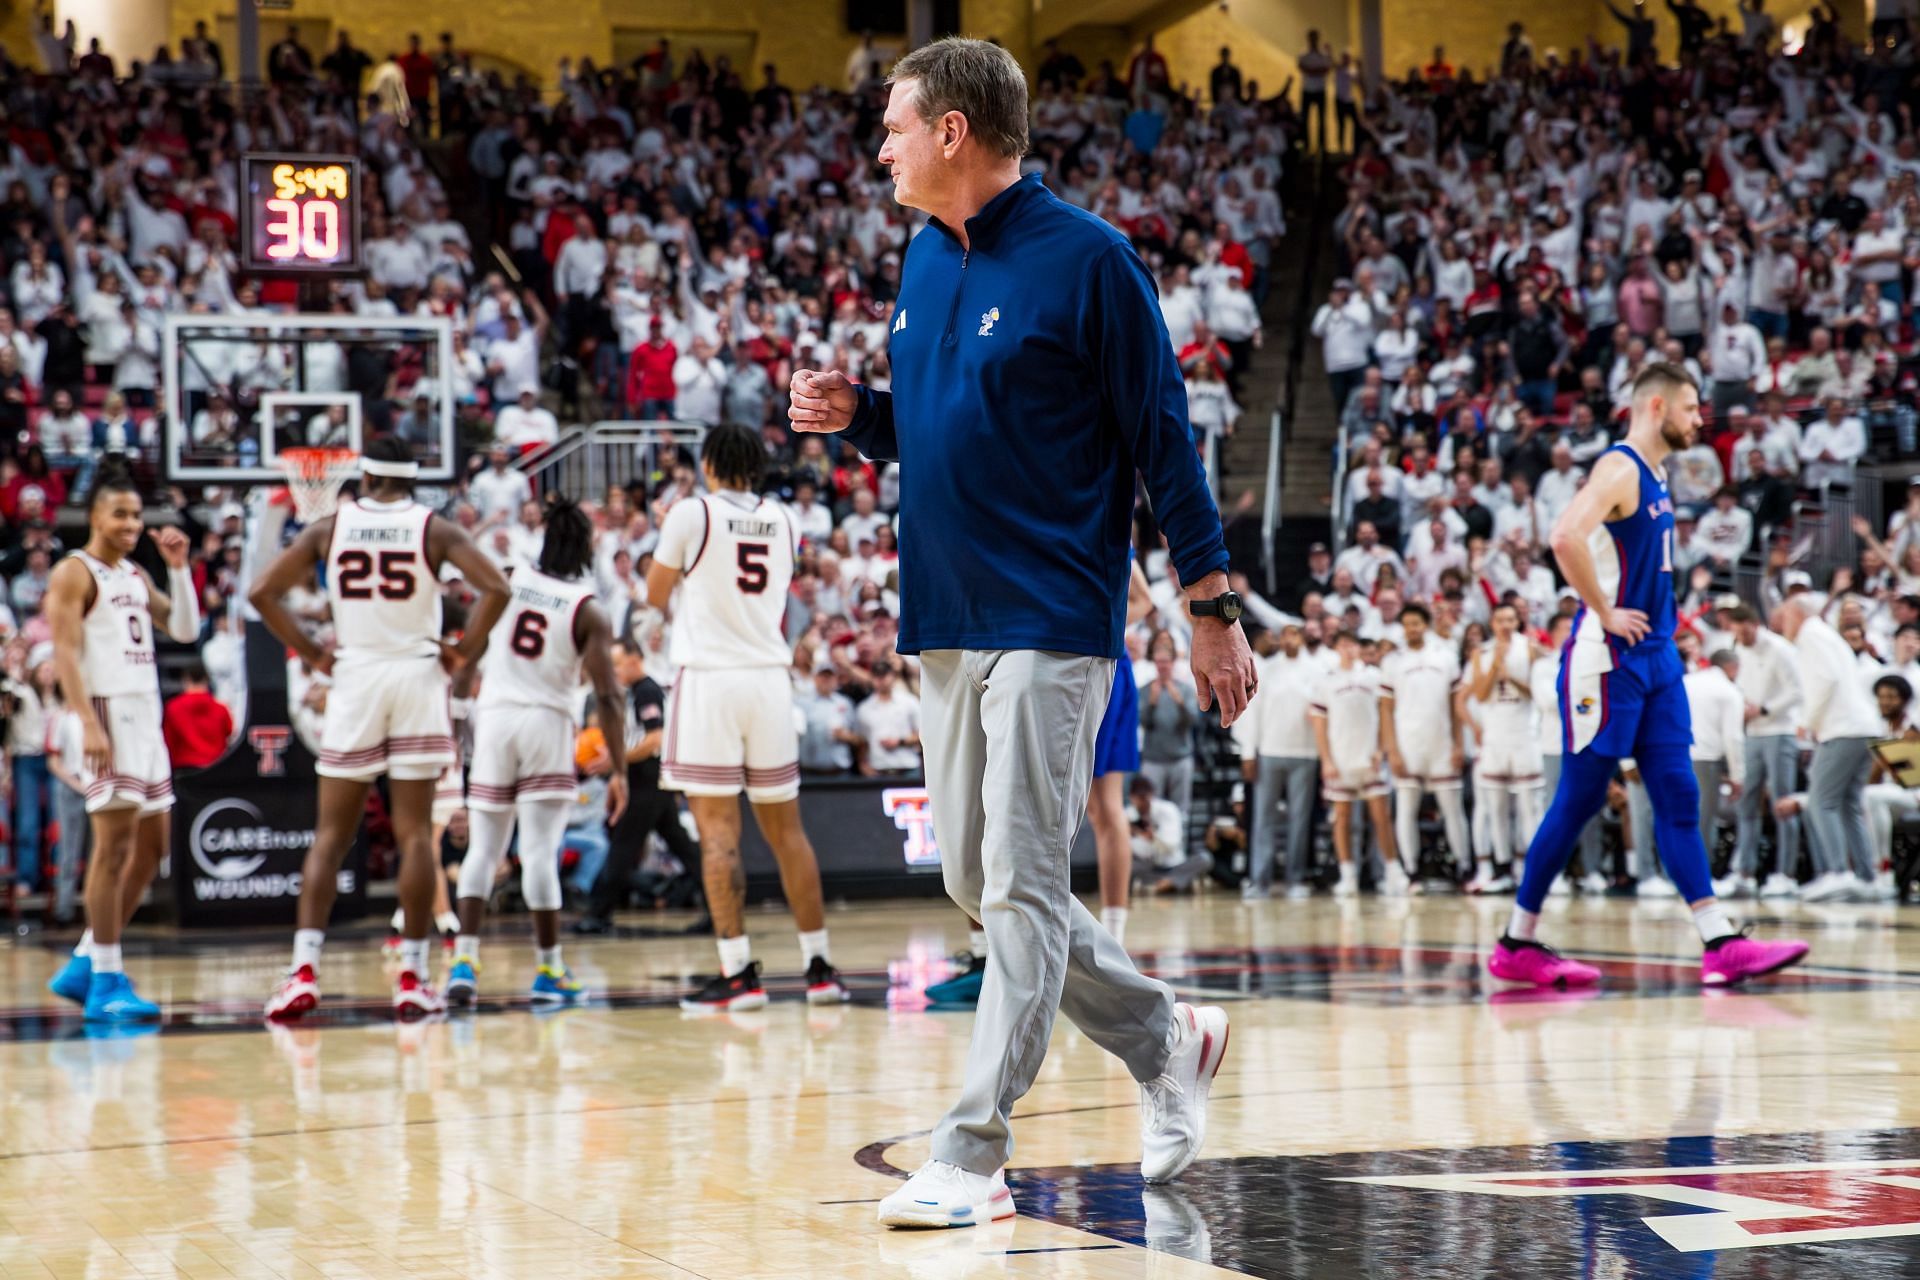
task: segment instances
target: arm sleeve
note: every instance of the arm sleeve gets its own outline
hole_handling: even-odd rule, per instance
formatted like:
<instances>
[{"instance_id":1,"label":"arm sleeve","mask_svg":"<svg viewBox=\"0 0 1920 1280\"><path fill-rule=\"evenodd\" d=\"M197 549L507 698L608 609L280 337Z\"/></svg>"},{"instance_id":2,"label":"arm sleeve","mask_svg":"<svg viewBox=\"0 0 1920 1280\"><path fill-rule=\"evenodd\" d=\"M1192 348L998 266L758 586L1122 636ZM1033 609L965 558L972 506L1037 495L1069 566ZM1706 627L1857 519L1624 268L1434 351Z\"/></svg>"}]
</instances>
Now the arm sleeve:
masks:
<instances>
[{"instance_id":1,"label":"arm sleeve","mask_svg":"<svg viewBox=\"0 0 1920 1280\"><path fill-rule=\"evenodd\" d=\"M898 462L900 455L893 414L892 395L890 391L877 391L859 385L856 389L857 402L851 424L840 434L870 460Z\"/></svg>"},{"instance_id":2,"label":"arm sleeve","mask_svg":"<svg viewBox=\"0 0 1920 1280\"><path fill-rule=\"evenodd\" d=\"M1229 567L1219 512L1209 492L1186 411L1185 387L1146 267L1127 244L1113 244L1097 260L1082 293L1082 328L1088 360L1095 368L1111 416L1145 484L1155 518L1164 530L1181 583L1190 584Z\"/></svg>"}]
</instances>

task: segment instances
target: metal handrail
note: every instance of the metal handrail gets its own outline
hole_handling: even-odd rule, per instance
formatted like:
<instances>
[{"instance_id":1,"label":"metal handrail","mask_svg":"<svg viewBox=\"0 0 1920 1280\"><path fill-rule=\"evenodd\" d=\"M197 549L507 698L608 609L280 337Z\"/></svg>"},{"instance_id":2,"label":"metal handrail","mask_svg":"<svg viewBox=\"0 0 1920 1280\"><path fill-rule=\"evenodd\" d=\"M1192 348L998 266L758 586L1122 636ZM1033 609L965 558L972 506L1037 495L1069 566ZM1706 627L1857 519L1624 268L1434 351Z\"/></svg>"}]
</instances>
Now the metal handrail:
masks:
<instances>
[{"instance_id":1,"label":"metal handrail","mask_svg":"<svg viewBox=\"0 0 1920 1280\"><path fill-rule=\"evenodd\" d=\"M686 421L603 420L569 430L554 442L521 456L514 465L527 475L536 493L555 491L574 497L596 499L612 485L624 486L648 476L656 463L659 447L669 443L697 450L710 428L705 424Z\"/></svg>"},{"instance_id":2,"label":"metal handrail","mask_svg":"<svg viewBox=\"0 0 1920 1280\"><path fill-rule=\"evenodd\" d=\"M1207 427L1203 447L1203 462L1210 494L1218 507L1221 494L1220 483L1218 434L1215 428Z\"/></svg>"},{"instance_id":3,"label":"metal handrail","mask_svg":"<svg viewBox=\"0 0 1920 1280\"><path fill-rule=\"evenodd\" d=\"M1262 520L1261 565L1267 591L1271 594L1275 589L1275 538L1281 522L1282 447L1283 421L1281 410L1276 406L1270 416L1269 441Z\"/></svg>"},{"instance_id":4,"label":"metal handrail","mask_svg":"<svg viewBox=\"0 0 1920 1280\"><path fill-rule=\"evenodd\" d=\"M1336 426L1336 439L1333 457L1333 473L1330 509L1332 514L1329 542L1336 558L1344 548L1347 523L1346 498L1349 449L1346 431Z\"/></svg>"}]
</instances>

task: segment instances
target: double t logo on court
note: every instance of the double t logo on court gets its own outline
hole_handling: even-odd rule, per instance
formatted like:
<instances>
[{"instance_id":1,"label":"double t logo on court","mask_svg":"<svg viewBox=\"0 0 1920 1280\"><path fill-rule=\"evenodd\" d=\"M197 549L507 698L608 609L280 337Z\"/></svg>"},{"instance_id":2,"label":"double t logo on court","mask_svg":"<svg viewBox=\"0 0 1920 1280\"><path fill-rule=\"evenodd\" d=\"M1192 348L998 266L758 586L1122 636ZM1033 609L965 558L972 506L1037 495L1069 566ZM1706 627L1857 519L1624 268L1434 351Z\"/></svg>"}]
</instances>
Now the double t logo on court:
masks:
<instances>
[{"instance_id":1,"label":"double t logo on court","mask_svg":"<svg viewBox=\"0 0 1920 1280\"><path fill-rule=\"evenodd\" d=\"M1661 1201L1707 1211L1650 1216L1641 1221L1675 1249L1688 1252L1845 1241L1920 1234L1920 1160L1865 1160L1815 1163L1737 1165L1544 1174L1539 1171L1358 1177L1334 1180L1368 1185L1510 1197L1627 1196Z\"/></svg>"}]
</instances>

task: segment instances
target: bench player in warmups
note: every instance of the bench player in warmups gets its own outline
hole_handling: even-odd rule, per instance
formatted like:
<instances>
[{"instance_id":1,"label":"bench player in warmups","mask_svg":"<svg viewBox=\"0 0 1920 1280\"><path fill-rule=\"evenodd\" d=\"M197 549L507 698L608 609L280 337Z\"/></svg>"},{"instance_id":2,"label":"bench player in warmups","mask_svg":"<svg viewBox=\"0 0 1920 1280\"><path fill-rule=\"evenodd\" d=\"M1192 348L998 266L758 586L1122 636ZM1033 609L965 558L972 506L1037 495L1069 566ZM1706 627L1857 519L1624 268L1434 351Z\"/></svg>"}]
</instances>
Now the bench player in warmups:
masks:
<instances>
[{"instance_id":1,"label":"bench player in warmups","mask_svg":"<svg viewBox=\"0 0 1920 1280\"><path fill-rule=\"evenodd\" d=\"M779 866L783 890L798 927L809 1003L843 1003L850 994L827 956L827 937L817 861L800 820L798 747L789 670L793 658L782 627L796 555L798 535L784 506L755 492L766 453L757 433L733 424L711 429L702 445L702 466L709 491L683 498L664 517L647 582L651 607L671 612L673 657L681 669L671 697L663 751L662 787L685 793L699 833L703 879L722 963L719 975L681 1003L689 1012L737 1012L765 1006L767 998L744 928L745 878L739 847L741 817L738 797L743 789Z\"/></svg>"},{"instance_id":2,"label":"bench player in warmups","mask_svg":"<svg viewBox=\"0 0 1920 1280\"><path fill-rule=\"evenodd\" d=\"M438 859L431 845L432 806L439 779L456 758L449 702L450 673L478 661L508 600L507 580L462 529L412 499L419 466L404 443L388 436L368 443L361 465L367 491L304 530L256 581L248 597L269 630L311 667L334 677L318 761L318 829L305 859L291 967L264 1010L271 1020L296 1019L314 1010L319 1003L318 965L336 892L338 871L359 829L369 785L384 772L388 779L392 823L400 854L398 885L404 916L402 959L393 996L398 1016L416 1017L441 1011L445 1004L429 982L428 964ZM337 648L324 651L302 630L282 602L286 592L320 567L332 607ZM476 594L465 633L456 645L442 641L441 567L451 561Z\"/></svg>"},{"instance_id":3,"label":"bench player in warmups","mask_svg":"<svg viewBox=\"0 0 1920 1280\"><path fill-rule=\"evenodd\" d=\"M55 994L83 1005L89 1022L147 1021L159 1017L159 1007L138 996L122 967L120 937L166 852L173 797L171 761L164 737L153 633L157 625L179 644L195 643L200 629L197 597L188 569L188 540L176 527L158 529L153 537L168 567L168 591L162 592L131 556L143 531L142 502L126 465L110 460L100 466L89 504L89 539L83 548L60 562L52 572L44 607L52 632L56 673L66 703L80 715L83 728L85 801L94 840L83 891L88 929L69 961L48 985Z\"/></svg>"},{"instance_id":4,"label":"bench player in warmups","mask_svg":"<svg viewBox=\"0 0 1920 1280\"><path fill-rule=\"evenodd\" d=\"M1517 607L1506 602L1492 609L1489 641L1477 651L1463 682L1462 701L1477 714L1479 752L1474 778L1478 803L1485 806L1490 858L1480 862L1475 881L1467 886L1469 892L1509 892L1513 864L1539 823L1538 793L1543 769L1537 742L1532 701L1533 642L1522 631Z\"/></svg>"},{"instance_id":5,"label":"bench player in warmups","mask_svg":"<svg viewBox=\"0 0 1920 1280\"><path fill-rule=\"evenodd\" d=\"M537 954L531 998L546 1003L577 1001L584 989L562 960L558 931L562 899L558 863L577 787L574 767L575 715L584 670L593 687L599 725L610 742L625 742L623 695L613 671L611 623L594 599L592 522L573 501L561 497L549 502L543 546L535 566L515 569L509 579L510 601L488 646L474 710L472 766L467 788L471 838L459 872L458 905L460 929L444 995L449 1006L471 1005L477 997L481 926L499 865L518 826L522 892L533 921ZM617 822L628 801L626 772L617 768L608 777L608 823Z\"/></svg>"}]
</instances>

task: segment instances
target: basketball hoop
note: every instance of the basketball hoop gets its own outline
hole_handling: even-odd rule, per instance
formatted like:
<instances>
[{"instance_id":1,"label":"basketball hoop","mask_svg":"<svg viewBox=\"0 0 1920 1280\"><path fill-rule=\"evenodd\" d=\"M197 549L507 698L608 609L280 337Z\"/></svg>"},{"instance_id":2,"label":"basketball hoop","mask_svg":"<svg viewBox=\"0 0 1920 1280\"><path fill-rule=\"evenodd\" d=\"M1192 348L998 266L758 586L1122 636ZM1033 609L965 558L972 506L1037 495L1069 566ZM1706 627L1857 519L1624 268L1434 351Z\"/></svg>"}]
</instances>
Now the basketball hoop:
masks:
<instances>
[{"instance_id":1,"label":"basketball hoop","mask_svg":"<svg viewBox=\"0 0 1920 1280\"><path fill-rule=\"evenodd\" d=\"M281 451L276 458L286 476L287 487L299 520L305 525L334 514L341 488L347 480L356 474L360 458L354 450L340 448L296 448Z\"/></svg>"}]
</instances>

